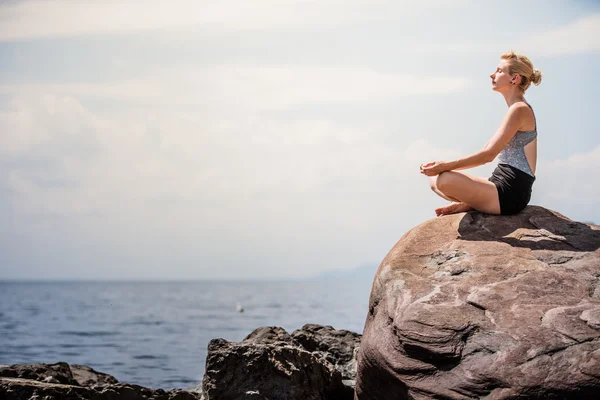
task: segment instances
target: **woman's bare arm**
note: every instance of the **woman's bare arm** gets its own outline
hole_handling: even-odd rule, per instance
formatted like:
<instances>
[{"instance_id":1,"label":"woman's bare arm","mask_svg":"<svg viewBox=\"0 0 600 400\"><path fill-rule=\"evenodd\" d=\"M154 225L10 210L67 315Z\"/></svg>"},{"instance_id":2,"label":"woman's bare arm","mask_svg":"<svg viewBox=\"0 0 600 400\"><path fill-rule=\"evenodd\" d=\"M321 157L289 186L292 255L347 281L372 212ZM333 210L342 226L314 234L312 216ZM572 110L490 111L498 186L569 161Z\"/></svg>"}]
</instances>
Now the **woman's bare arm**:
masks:
<instances>
[{"instance_id":1,"label":"woman's bare arm","mask_svg":"<svg viewBox=\"0 0 600 400\"><path fill-rule=\"evenodd\" d=\"M518 103L509 108L502 123L499 128L486 144L483 149L466 157L453 161L447 163L451 170L458 170L476 167L493 161L500 152L513 137L522 125L524 118L526 118L529 107L523 103Z\"/></svg>"},{"instance_id":2,"label":"woman's bare arm","mask_svg":"<svg viewBox=\"0 0 600 400\"><path fill-rule=\"evenodd\" d=\"M473 168L487 163L492 161L495 157L492 152L484 148L484 149L465 157L461 158L457 160L448 162L448 170L459 170Z\"/></svg>"}]
</instances>

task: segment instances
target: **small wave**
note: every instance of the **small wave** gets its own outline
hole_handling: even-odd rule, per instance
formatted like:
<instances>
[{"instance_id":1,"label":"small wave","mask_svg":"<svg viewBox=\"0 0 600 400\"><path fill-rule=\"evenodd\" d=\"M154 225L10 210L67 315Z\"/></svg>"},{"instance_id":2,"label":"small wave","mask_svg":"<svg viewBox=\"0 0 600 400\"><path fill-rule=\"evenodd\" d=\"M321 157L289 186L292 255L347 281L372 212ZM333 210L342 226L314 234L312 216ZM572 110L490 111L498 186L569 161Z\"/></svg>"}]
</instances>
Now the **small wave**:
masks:
<instances>
[{"instance_id":1,"label":"small wave","mask_svg":"<svg viewBox=\"0 0 600 400\"><path fill-rule=\"evenodd\" d=\"M186 377L177 377L175 378L167 379L163 379L162 382L164 384L182 384L199 383L198 380Z\"/></svg>"},{"instance_id":2,"label":"small wave","mask_svg":"<svg viewBox=\"0 0 600 400\"><path fill-rule=\"evenodd\" d=\"M25 306L21 309L24 311L29 312L29 316L35 316L39 315L41 311L40 308L34 305L27 305L29 306Z\"/></svg>"},{"instance_id":3,"label":"small wave","mask_svg":"<svg viewBox=\"0 0 600 400\"><path fill-rule=\"evenodd\" d=\"M136 355L138 356L133 356L134 359L143 360L150 360L161 359L165 358L164 356L146 355Z\"/></svg>"},{"instance_id":4,"label":"small wave","mask_svg":"<svg viewBox=\"0 0 600 400\"><path fill-rule=\"evenodd\" d=\"M181 380L180 381L184 383L199 383L197 379L187 378L183 377L179 379ZM201 379L200 380L201 382Z\"/></svg>"},{"instance_id":5,"label":"small wave","mask_svg":"<svg viewBox=\"0 0 600 400\"><path fill-rule=\"evenodd\" d=\"M71 349L82 348L101 348L105 347L110 348L119 348L120 346L114 343L110 343L88 344L80 344L66 343L62 343L57 345L58 347Z\"/></svg>"},{"instance_id":6,"label":"small wave","mask_svg":"<svg viewBox=\"0 0 600 400\"><path fill-rule=\"evenodd\" d=\"M86 346L78 344L64 343L60 343L62 344L58 344L58 347L65 348L81 348L86 347Z\"/></svg>"},{"instance_id":7,"label":"small wave","mask_svg":"<svg viewBox=\"0 0 600 400\"><path fill-rule=\"evenodd\" d=\"M120 334L118 333L120 332L110 331L60 331L59 334L62 335L74 336L87 337L91 337L112 336Z\"/></svg>"},{"instance_id":8,"label":"small wave","mask_svg":"<svg viewBox=\"0 0 600 400\"><path fill-rule=\"evenodd\" d=\"M74 352L67 351L58 353L61 357L77 357L82 355L84 353L78 352Z\"/></svg>"},{"instance_id":9,"label":"small wave","mask_svg":"<svg viewBox=\"0 0 600 400\"><path fill-rule=\"evenodd\" d=\"M21 344L17 344L11 345L9 344L6 348L6 349L11 350L20 351L38 348L42 348L51 347L46 345L41 345Z\"/></svg>"},{"instance_id":10,"label":"small wave","mask_svg":"<svg viewBox=\"0 0 600 400\"><path fill-rule=\"evenodd\" d=\"M10 330L13 330L17 328L18 326L18 324L16 323L8 323L4 325L3 324L2 329Z\"/></svg>"},{"instance_id":11,"label":"small wave","mask_svg":"<svg viewBox=\"0 0 600 400\"><path fill-rule=\"evenodd\" d=\"M125 323L125 325L132 325L151 326L159 326L164 324L164 322L162 321L151 321L141 320L138 320L134 321L130 321Z\"/></svg>"},{"instance_id":12,"label":"small wave","mask_svg":"<svg viewBox=\"0 0 600 400\"><path fill-rule=\"evenodd\" d=\"M164 370L164 368L162 366L158 365L153 365L139 364L141 365L137 365L136 368L143 369L161 370L165 371Z\"/></svg>"}]
</instances>

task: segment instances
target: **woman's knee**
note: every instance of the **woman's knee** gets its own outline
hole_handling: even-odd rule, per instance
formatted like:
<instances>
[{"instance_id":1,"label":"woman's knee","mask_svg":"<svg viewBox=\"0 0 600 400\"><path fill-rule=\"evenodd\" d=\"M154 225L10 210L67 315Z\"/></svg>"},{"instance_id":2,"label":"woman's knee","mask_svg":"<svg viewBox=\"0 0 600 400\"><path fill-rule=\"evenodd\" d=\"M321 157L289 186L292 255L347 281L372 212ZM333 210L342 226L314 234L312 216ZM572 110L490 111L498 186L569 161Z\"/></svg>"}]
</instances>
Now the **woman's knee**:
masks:
<instances>
[{"instance_id":1,"label":"woman's knee","mask_svg":"<svg viewBox=\"0 0 600 400\"><path fill-rule=\"evenodd\" d=\"M437 191L437 176L429 176L429 181L430 187L433 191Z\"/></svg>"},{"instance_id":2,"label":"woman's knee","mask_svg":"<svg viewBox=\"0 0 600 400\"><path fill-rule=\"evenodd\" d=\"M449 187L447 186L451 183L452 179L452 174L448 171L444 171L435 177L435 184L438 189L442 191L443 191Z\"/></svg>"}]
</instances>

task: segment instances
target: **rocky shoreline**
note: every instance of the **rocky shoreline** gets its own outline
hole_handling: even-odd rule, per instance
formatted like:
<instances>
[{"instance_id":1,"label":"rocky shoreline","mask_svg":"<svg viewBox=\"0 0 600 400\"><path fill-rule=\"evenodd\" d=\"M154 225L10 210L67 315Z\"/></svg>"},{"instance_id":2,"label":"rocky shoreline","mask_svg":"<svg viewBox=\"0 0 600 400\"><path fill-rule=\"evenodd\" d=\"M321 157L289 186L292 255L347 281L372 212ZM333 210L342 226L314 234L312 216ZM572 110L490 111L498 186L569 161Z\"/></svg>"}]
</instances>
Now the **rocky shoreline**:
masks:
<instances>
[{"instance_id":1,"label":"rocky shoreline","mask_svg":"<svg viewBox=\"0 0 600 400\"><path fill-rule=\"evenodd\" d=\"M600 397L600 226L573 221L557 212L536 206L529 206L516 216L492 216L474 212L456 214L429 220L407 232L388 253L375 274L363 334L308 323L290 334L280 327L260 327L238 343L216 338L209 342L204 378L195 391L153 389L119 382L115 378L83 366L64 363L0 366L0 399L86 399L227 400L242 399L271 400L477 400L594 400Z\"/></svg>"},{"instance_id":2,"label":"rocky shoreline","mask_svg":"<svg viewBox=\"0 0 600 400\"><path fill-rule=\"evenodd\" d=\"M0 399L13 400L35 399L40 400L65 399L124 400L209 400L213 399L350 400L354 398L354 385L356 374L356 357L361 335L345 330L337 330L330 326L308 324L290 334L280 327L262 327L255 330L240 342L230 342L223 339L213 339L209 344L204 378L194 391L179 389L168 390L152 389L130 383L119 382L115 377L95 370L87 366L60 362L53 364L20 364L0 366Z\"/></svg>"}]
</instances>

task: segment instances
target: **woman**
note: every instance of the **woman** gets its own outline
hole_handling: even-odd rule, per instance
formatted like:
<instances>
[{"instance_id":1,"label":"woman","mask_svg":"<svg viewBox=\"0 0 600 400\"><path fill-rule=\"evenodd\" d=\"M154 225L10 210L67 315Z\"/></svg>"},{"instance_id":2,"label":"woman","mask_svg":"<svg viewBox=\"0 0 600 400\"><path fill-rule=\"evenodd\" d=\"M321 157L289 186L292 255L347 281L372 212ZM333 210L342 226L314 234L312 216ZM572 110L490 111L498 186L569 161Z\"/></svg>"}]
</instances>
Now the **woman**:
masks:
<instances>
[{"instance_id":1,"label":"woman","mask_svg":"<svg viewBox=\"0 0 600 400\"><path fill-rule=\"evenodd\" d=\"M534 69L530 60L525 56L510 51L501 55L501 59L496 69L490 76L492 80L492 89L502 94L508 106L508 110L500 127L487 143L483 149L469 156L450 162L438 161L420 165L421 173L430 177L430 185L432 190L442 197L452 202L450 205L436 209L437 216L469 211L474 209L489 214L511 215L522 211L530 201L532 185L535 179L537 152L537 125L533 110L523 97L531 82L538 86L541 81L541 71ZM455 171L485 164L494 160L499 155L499 164L489 179L473 176Z\"/></svg>"}]
</instances>

